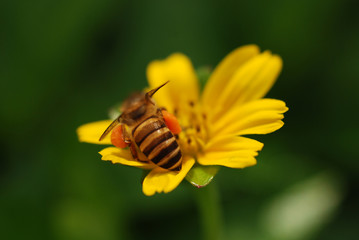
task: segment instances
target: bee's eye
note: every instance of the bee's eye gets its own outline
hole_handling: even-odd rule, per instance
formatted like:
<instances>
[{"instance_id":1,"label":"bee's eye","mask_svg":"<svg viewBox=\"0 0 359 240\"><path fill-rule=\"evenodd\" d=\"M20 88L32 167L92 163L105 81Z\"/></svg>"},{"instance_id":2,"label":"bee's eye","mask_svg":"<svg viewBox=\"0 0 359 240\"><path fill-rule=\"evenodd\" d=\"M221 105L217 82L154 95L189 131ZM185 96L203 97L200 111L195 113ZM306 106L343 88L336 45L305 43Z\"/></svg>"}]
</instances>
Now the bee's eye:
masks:
<instances>
[{"instance_id":1,"label":"bee's eye","mask_svg":"<svg viewBox=\"0 0 359 240\"><path fill-rule=\"evenodd\" d=\"M146 106L141 104L139 107L128 113L129 117L130 118L135 120L139 118L145 114L146 110Z\"/></svg>"}]
</instances>

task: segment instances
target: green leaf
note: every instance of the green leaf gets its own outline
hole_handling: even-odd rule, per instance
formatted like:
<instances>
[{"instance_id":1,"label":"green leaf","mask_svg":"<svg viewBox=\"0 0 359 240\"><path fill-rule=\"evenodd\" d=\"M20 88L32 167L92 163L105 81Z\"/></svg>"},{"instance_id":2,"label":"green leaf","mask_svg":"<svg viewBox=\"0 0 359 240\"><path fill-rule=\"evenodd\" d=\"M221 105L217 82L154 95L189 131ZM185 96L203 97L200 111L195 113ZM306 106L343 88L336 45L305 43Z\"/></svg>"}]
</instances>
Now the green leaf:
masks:
<instances>
[{"instance_id":1,"label":"green leaf","mask_svg":"<svg viewBox=\"0 0 359 240\"><path fill-rule=\"evenodd\" d=\"M220 167L218 166L207 166L195 165L188 173L186 177L187 182L188 181L194 186L198 188L201 188L209 184L217 173Z\"/></svg>"}]
</instances>

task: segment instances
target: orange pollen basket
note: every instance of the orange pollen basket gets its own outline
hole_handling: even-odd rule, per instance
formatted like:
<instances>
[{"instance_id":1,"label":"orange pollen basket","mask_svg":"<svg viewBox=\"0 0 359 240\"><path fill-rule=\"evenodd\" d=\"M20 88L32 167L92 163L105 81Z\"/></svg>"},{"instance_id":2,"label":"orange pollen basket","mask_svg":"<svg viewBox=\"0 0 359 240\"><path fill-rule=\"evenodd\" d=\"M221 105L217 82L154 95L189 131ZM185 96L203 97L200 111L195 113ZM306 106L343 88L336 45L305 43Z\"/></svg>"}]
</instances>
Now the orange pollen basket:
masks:
<instances>
[{"instance_id":1,"label":"orange pollen basket","mask_svg":"<svg viewBox=\"0 0 359 240\"><path fill-rule=\"evenodd\" d=\"M164 110L162 110L162 114L164 118L165 122L165 123L169 129L173 134L179 134L182 130L180 125L176 117L172 114Z\"/></svg>"},{"instance_id":2,"label":"orange pollen basket","mask_svg":"<svg viewBox=\"0 0 359 240\"><path fill-rule=\"evenodd\" d=\"M122 125L118 125L118 126L114 128L111 134L111 141L113 145L120 148L124 148L128 146L128 143L125 142L124 139L122 128Z\"/></svg>"}]
</instances>

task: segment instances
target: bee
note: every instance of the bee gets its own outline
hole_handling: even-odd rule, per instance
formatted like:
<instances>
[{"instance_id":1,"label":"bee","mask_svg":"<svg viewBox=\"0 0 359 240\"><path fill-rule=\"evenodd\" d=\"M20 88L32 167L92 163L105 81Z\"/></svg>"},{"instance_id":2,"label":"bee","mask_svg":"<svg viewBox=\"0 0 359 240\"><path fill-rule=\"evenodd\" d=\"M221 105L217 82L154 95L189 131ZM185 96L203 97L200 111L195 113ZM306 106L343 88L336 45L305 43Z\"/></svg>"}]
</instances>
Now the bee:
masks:
<instances>
[{"instance_id":1,"label":"bee","mask_svg":"<svg viewBox=\"0 0 359 240\"><path fill-rule=\"evenodd\" d=\"M152 97L158 90L168 83L168 81L160 86L145 93L135 93L125 100L121 108L123 113L111 123L99 139L100 141L112 131L111 140L114 145L122 148L128 146L134 159L140 161L149 161L162 168L173 171L180 171L182 164L182 154L178 143L175 136L182 130L176 118L171 114L157 106ZM140 155L145 157L145 159L140 159Z\"/></svg>"}]
</instances>

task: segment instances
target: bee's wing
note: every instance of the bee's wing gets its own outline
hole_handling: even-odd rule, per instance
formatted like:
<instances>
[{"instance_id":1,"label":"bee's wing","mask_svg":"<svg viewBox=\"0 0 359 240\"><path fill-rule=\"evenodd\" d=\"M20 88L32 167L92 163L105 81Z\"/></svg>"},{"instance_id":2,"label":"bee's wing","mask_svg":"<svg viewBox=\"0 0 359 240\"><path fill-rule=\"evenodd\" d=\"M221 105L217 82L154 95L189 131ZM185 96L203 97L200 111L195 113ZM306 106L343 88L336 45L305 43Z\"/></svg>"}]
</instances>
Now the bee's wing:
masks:
<instances>
[{"instance_id":1,"label":"bee's wing","mask_svg":"<svg viewBox=\"0 0 359 240\"><path fill-rule=\"evenodd\" d=\"M110 132L114 128L119 124L120 124L121 116L123 115L121 115L113 121L107 128L104 132L99 139L99 141L102 141Z\"/></svg>"}]
</instances>

